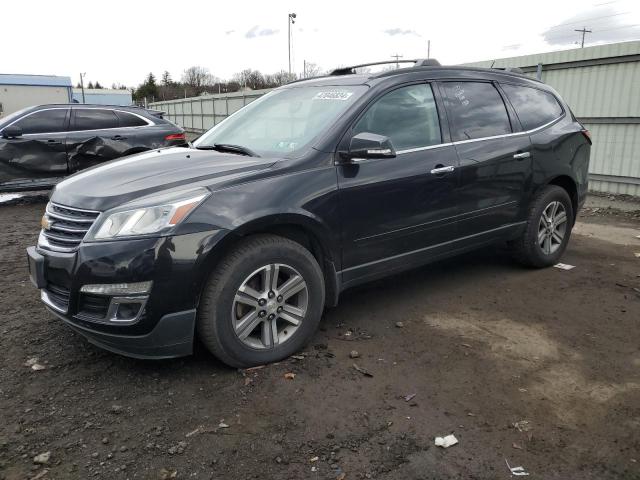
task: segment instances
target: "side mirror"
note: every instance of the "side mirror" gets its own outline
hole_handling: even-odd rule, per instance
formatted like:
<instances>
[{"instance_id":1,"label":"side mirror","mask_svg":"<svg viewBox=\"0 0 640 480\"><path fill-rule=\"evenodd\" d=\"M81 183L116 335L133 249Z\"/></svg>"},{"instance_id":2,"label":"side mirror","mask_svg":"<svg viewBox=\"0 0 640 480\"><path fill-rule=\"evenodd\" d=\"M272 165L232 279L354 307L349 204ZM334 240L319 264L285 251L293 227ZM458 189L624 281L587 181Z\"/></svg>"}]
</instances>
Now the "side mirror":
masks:
<instances>
[{"instance_id":1,"label":"side mirror","mask_svg":"<svg viewBox=\"0 0 640 480\"><path fill-rule=\"evenodd\" d=\"M2 130L2 137L6 139L15 138L22 136L23 133L21 128L17 126L8 126Z\"/></svg>"},{"instance_id":2,"label":"side mirror","mask_svg":"<svg viewBox=\"0 0 640 480\"><path fill-rule=\"evenodd\" d=\"M366 132L363 132L353 136L350 142L349 151L342 155L353 161L364 159L389 158L393 158L397 155L389 138L385 136Z\"/></svg>"}]
</instances>

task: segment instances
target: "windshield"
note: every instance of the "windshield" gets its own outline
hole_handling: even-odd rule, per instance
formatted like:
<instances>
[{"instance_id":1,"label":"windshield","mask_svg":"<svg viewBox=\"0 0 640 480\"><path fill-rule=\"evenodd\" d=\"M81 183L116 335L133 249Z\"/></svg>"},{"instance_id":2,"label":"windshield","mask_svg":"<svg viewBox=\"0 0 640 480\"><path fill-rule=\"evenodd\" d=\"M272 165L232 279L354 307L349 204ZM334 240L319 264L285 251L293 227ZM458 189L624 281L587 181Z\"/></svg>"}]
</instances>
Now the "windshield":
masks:
<instances>
[{"instance_id":1,"label":"windshield","mask_svg":"<svg viewBox=\"0 0 640 480\"><path fill-rule=\"evenodd\" d=\"M318 86L298 87L275 90L261 97L218 124L193 143L196 148L213 147L217 145L241 147L260 156L279 156L290 155L300 152L331 125L351 105L366 91L367 87L362 85L355 86Z\"/></svg>"},{"instance_id":2,"label":"windshield","mask_svg":"<svg viewBox=\"0 0 640 480\"><path fill-rule=\"evenodd\" d=\"M19 117L29 110L30 106L29 108L25 108L15 112L9 114L3 117L0 117L0 129L7 125L12 121L17 118Z\"/></svg>"}]
</instances>

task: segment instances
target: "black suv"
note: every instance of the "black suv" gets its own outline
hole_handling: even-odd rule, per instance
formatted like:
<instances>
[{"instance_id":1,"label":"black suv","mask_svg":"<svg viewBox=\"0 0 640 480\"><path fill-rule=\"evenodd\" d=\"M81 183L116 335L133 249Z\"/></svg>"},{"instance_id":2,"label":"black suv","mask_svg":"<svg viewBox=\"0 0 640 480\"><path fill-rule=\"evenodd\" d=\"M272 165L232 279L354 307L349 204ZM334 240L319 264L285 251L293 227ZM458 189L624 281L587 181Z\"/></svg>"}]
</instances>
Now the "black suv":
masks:
<instances>
[{"instance_id":1,"label":"black suv","mask_svg":"<svg viewBox=\"0 0 640 480\"><path fill-rule=\"evenodd\" d=\"M536 268L556 264L567 245L576 214L585 199L591 138L554 90L540 82L510 71L438 66L431 61L416 61L414 66L378 74L356 74L355 67L336 70L329 76L292 83L266 94L205 133L191 147L155 150L74 175L56 186L44 215L38 245L28 249L30 273L48 309L92 342L111 351L142 358L163 358L191 354L195 335L222 361L238 368L280 360L302 348L315 331L325 306L336 306L341 291L364 282L495 242L508 242L519 261Z\"/></svg>"},{"instance_id":2,"label":"black suv","mask_svg":"<svg viewBox=\"0 0 640 480\"><path fill-rule=\"evenodd\" d=\"M95 105L58 104L37 106L21 110L0 119L0 191L16 191L51 187L67 175L109 160L159 147L186 145L184 130L150 111L135 107Z\"/></svg>"}]
</instances>

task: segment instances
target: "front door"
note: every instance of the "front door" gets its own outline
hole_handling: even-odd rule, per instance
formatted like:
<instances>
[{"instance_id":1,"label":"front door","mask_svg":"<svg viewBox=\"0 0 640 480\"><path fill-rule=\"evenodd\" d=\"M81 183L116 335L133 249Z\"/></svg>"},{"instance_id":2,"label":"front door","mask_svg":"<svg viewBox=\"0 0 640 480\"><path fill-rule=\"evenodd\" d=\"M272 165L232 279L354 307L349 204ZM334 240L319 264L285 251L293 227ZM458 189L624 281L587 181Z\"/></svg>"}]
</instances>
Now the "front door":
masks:
<instances>
[{"instance_id":1,"label":"front door","mask_svg":"<svg viewBox=\"0 0 640 480\"><path fill-rule=\"evenodd\" d=\"M79 107L74 106L67 143L69 158L69 166L72 173L122 156L128 149L127 129L119 130L119 119L113 110L97 108Z\"/></svg>"},{"instance_id":2,"label":"front door","mask_svg":"<svg viewBox=\"0 0 640 480\"><path fill-rule=\"evenodd\" d=\"M65 142L69 113L69 108L50 108L30 113L9 125L22 129L22 135L14 138L0 138L0 184L4 188L21 188L44 186L49 186L67 175L68 169Z\"/></svg>"},{"instance_id":3,"label":"front door","mask_svg":"<svg viewBox=\"0 0 640 480\"><path fill-rule=\"evenodd\" d=\"M453 218L457 211L454 196L457 184L457 155L451 143L443 143L439 116L431 85L426 82L399 87L384 94L368 108L351 129L349 137L362 132L388 136L397 154L395 158L366 160L337 166L339 193L339 200L343 229L343 283L347 284L404 268L409 264L420 262L440 245L455 238L456 230Z\"/></svg>"}]
</instances>

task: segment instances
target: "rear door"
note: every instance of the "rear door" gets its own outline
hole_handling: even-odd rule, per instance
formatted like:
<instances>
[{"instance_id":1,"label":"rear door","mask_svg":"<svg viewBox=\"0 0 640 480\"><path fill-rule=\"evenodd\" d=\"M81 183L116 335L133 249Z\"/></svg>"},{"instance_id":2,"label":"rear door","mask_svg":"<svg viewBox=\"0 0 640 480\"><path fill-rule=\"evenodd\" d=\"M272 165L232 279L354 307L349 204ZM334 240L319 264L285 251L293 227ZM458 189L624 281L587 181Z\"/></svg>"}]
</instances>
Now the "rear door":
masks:
<instances>
[{"instance_id":1,"label":"rear door","mask_svg":"<svg viewBox=\"0 0 640 480\"><path fill-rule=\"evenodd\" d=\"M119 118L113 110L108 109L81 107L73 106L72 111L70 130L67 139L67 149L69 157L69 168L71 173L121 156L129 149L126 129L120 131L119 124Z\"/></svg>"},{"instance_id":2,"label":"rear door","mask_svg":"<svg viewBox=\"0 0 640 480\"><path fill-rule=\"evenodd\" d=\"M451 134L460 162L460 184L458 190L460 237L474 236L483 239L479 234L496 235L521 220L524 199L531 185L532 171L531 143L528 136L522 132L511 106L507 103L496 85L487 81L452 81L440 83L451 128Z\"/></svg>"},{"instance_id":3,"label":"rear door","mask_svg":"<svg viewBox=\"0 0 640 480\"><path fill-rule=\"evenodd\" d=\"M69 118L69 108L61 107L42 109L25 115L6 126L15 126L22 129L22 136L8 139L0 138L0 184L5 188L24 185L50 185L67 175L68 171L65 143Z\"/></svg>"},{"instance_id":4,"label":"rear door","mask_svg":"<svg viewBox=\"0 0 640 480\"><path fill-rule=\"evenodd\" d=\"M398 155L394 158L366 160L356 163L337 166L341 216L343 220L343 279L345 283L369 278L398 269L406 268L407 264L418 262L435 253L434 247L454 239L456 235L454 217L457 207L454 196L457 185L457 159L454 147L448 140L447 133L441 129L442 122L432 88L428 82L397 87L383 94L369 106L346 136L347 143L354 134L365 132L388 136Z\"/></svg>"},{"instance_id":5,"label":"rear door","mask_svg":"<svg viewBox=\"0 0 640 480\"><path fill-rule=\"evenodd\" d=\"M114 136L120 139L122 146L126 145L129 150L140 151L164 146L164 138L166 135L165 131L158 128L148 128L154 124L140 115L120 110L114 110L119 120L119 130Z\"/></svg>"}]
</instances>

